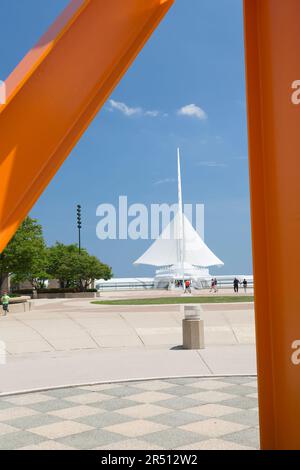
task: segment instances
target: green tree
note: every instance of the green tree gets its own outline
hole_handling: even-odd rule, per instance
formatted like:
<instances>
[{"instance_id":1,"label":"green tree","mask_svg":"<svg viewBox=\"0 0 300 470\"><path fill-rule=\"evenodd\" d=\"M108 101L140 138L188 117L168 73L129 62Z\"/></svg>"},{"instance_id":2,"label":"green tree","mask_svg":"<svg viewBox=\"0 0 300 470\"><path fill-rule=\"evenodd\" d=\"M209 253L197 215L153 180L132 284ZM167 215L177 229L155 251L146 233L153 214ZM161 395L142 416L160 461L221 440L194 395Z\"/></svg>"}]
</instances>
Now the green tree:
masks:
<instances>
[{"instance_id":1,"label":"green tree","mask_svg":"<svg viewBox=\"0 0 300 470\"><path fill-rule=\"evenodd\" d=\"M80 290L85 290L91 287L94 280L99 279L104 279L109 280L112 276L112 272L110 266L106 265L99 261L97 257L89 255L84 249L78 257L78 278L79 286Z\"/></svg>"},{"instance_id":2,"label":"green tree","mask_svg":"<svg viewBox=\"0 0 300 470\"><path fill-rule=\"evenodd\" d=\"M60 288L65 288L76 287L76 270L77 272L76 264L77 266L78 249L77 245L65 245L62 243L57 242L55 245L49 248L48 270L50 275L53 279L58 279L60 284Z\"/></svg>"},{"instance_id":3,"label":"green tree","mask_svg":"<svg viewBox=\"0 0 300 470\"><path fill-rule=\"evenodd\" d=\"M44 239L41 225L37 223L37 220L27 217L22 223L14 236L0 256L0 278L1 288L8 275L13 275L13 281L18 282L29 280L36 288L43 280L48 278L48 274L46 270L47 264L47 250Z\"/></svg>"},{"instance_id":4,"label":"green tree","mask_svg":"<svg viewBox=\"0 0 300 470\"><path fill-rule=\"evenodd\" d=\"M85 249L82 249L79 255L77 244L67 245L57 242L55 245L49 248L49 256L48 271L52 278L58 279L61 288L76 288L82 291L88 289L94 280L101 278L110 279L112 276L112 272L110 267L100 262L96 257L89 255Z\"/></svg>"}]
</instances>

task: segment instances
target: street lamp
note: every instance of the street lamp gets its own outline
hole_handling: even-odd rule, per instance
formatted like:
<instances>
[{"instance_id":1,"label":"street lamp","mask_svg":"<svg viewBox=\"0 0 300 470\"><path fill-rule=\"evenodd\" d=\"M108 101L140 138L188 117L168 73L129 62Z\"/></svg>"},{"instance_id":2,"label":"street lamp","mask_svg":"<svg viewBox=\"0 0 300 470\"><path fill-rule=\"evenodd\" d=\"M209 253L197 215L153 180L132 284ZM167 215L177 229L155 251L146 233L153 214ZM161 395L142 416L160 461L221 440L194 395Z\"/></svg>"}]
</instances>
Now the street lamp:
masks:
<instances>
[{"instance_id":1,"label":"street lamp","mask_svg":"<svg viewBox=\"0 0 300 470\"><path fill-rule=\"evenodd\" d=\"M79 255L81 252L81 230L82 226L81 215L81 205L77 205L77 221L78 235L78 239Z\"/></svg>"}]
</instances>

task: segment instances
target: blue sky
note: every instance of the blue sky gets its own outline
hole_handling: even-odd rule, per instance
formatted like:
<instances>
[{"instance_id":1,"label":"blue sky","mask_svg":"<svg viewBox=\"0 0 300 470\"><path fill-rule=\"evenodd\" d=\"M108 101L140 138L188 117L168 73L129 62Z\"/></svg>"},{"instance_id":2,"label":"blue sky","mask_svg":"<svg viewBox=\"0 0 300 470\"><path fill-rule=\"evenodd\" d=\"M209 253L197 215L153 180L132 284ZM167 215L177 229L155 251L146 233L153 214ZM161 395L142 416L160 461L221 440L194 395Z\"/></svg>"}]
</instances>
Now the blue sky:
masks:
<instances>
[{"instance_id":1,"label":"blue sky","mask_svg":"<svg viewBox=\"0 0 300 470\"><path fill-rule=\"evenodd\" d=\"M83 214L83 244L94 254L112 266L115 276L146 276L154 274L154 267L132 267L132 262L142 254L149 245L150 241L98 240L96 236L96 207L102 203L117 203L119 195L127 195L129 203L175 203L177 198L176 173L176 147L181 147L184 202L189 203L205 203L205 241L225 264L224 268L211 269L213 274L252 273L247 147L242 6L242 0L177 0L175 5L112 95L111 100L101 111L31 212L42 223L46 239L49 244L58 240L68 243L76 242L76 204L81 203ZM0 79L5 79L25 54L36 42L62 9L67 5L68 0L1 0L0 11L2 19L0 33ZM193 103L195 107L184 109Z\"/></svg>"}]
</instances>

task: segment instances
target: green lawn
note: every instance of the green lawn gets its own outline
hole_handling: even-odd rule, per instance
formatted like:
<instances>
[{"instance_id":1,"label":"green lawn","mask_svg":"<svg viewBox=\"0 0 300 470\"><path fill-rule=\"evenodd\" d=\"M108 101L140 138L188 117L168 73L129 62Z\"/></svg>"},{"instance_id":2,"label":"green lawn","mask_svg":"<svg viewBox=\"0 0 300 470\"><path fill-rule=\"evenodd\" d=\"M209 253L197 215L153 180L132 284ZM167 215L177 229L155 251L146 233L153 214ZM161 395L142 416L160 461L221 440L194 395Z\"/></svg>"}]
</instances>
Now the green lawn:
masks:
<instances>
[{"instance_id":1,"label":"green lawn","mask_svg":"<svg viewBox=\"0 0 300 470\"><path fill-rule=\"evenodd\" d=\"M191 297L187 296L185 297L167 297L159 298L137 299L112 300L100 301L96 301L90 302L94 304L107 305L145 305L178 304L185 304L192 303L190 304L205 303L223 303L254 302L254 296L215 296Z\"/></svg>"}]
</instances>

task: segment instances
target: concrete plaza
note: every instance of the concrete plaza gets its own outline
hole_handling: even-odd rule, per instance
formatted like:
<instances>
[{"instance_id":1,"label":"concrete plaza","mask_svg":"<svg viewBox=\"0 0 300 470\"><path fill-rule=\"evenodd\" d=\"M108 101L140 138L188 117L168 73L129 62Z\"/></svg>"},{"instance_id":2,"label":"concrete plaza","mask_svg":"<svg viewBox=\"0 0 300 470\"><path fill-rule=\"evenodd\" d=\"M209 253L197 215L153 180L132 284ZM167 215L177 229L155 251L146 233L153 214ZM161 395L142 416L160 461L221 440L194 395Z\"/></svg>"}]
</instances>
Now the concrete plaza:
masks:
<instances>
[{"instance_id":1,"label":"concrete plaza","mask_svg":"<svg viewBox=\"0 0 300 470\"><path fill-rule=\"evenodd\" d=\"M62 386L118 380L183 376L252 375L256 373L253 305L244 303L232 304L203 304L206 348L198 351L186 351L181 349L182 339L180 306L175 305L153 306L105 306L92 304L87 300L39 300L34 302L33 311L0 317L0 338L6 349L6 364L1 365L0 393L47 388L53 386Z\"/></svg>"},{"instance_id":2,"label":"concrete plaza","mask_svg":"<svg viewBox=\"0 0 300 470\"><path fill-rule=\"evenodd\" d=\"M205 328L206 349L196 351L182 350L181 311L178 305L144 306L108 306L91 304L89 300L35 300L32 311L0 317L0 340L5 348L0 365L0 449L200 449L254 449L258 447L258 431L254 324L253 303L209 304L202 305ZM106 297L146 297L154 293L108 293Z\"/></svg>"},{"instance_id":3,"label":"concrete plaza","mask_svg":"<svg viewBox=\"0 0 300 470\"><path fill-rule=\"evenodd\" d=\"M258 448L258 421L256 380L252 377L224 377L206 379L193 378L130 382L50 390L39 392L9 396L0 398L0 449L47 450L139 450L249 450Z\"/></svg>"}]
</instances>

